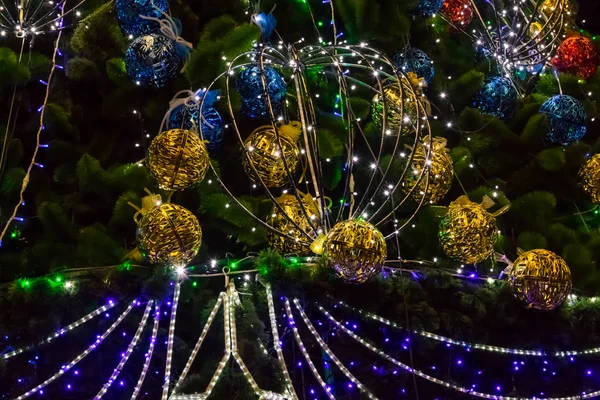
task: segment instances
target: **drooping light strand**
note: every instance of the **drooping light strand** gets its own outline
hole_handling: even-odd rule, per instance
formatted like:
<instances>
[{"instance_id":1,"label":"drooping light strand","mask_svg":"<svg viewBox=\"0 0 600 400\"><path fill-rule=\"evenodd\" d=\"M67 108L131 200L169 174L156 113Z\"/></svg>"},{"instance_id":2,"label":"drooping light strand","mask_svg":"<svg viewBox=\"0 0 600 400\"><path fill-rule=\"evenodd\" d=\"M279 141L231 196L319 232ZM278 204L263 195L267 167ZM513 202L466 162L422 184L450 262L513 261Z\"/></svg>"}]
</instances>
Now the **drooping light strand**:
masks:
<instances>
[{"instance_id":1,"label":"drooping light strand","mask_svg":"<svg viewBox=\"0 0 600 400\"><path fill-rule=\"evenodd\" d=\"M315 378L319 383L326 394L330 400L335 400L335 398L328 388L326 384L318 371L315 367L309 355L299 334L295 323L290 304L288 299L286 297L285 301L285 305L288 323L292 328L295 339L312 373Z\"/></svg>"},{"instance_id":2,"label":"drooping light strand","mask_svg":"<svg viewBox=\"0 0 600 400\"><path fill-rule=\"evenodd\" d=\"M168 335L167 353L165 363L165 372L162 396L162 400L168 400L169 390L170 386L171 370L172 360L173 344L175 329L176 315L180 292L180 283L178 280L175 284L175 288L173 298Z\"/></svg>"},{"instance_id":3,"label":"drooping light strand","mask_svg":"<svg viewBox=\"0 0 600 400\"><path fill-rule=\"evenodd\" d=\"M453 390L467 394L474 397L498 400L575 400L596 398L600 396L600 391L568 397L516 397L478 392L470 388L463 387L431 376L419 370L414 369L392 357L375 346L372 345L350 330L328 313L322 306L318 306L319 309L333 324L359 343L376 354L406 371L414 374L429 381Z\"/></svg>"},{"instance_id":4,"label":"drooping light strand","mask_svg":"<svg viewBox=\"0 0 600 400\"><path fill-rule=\"evenodd\" d=\"M135 347L136 346L145 327L152 307L153 302L151 299L146 306L144 313L137 329L126 351L122 356L120 361L107 381L98 393L94 398L94 400L100 400L106 393L112 385L112 384L119 376L121 371L127 362Z\"/></svg>"},{"instance_id":5,"label":"drooping light strand","mask_svg":"<svg viewBox=\"0 0 600 400\"><path fill-rule=\"evenodd\" d=\"M532 350L501 347L478 343L472 343L454 339L421 330L412 330L413 333L423 337L453 345L455 345L469 349L475 349L490 352L519 355L545 357L551 356L558 357L598 354L600 353L600 348L593 348L581 350L570 350L558 351L550 353L540 350ZM339 301L337 304L371 319L397 329L405 329L401 325L375 314L354 308L343 302Z\"/></svg>"},{"instance_id":6,"label":"drooping light strand","mask_svg":"<svg viewBox=\"0 0 600 400\"><path fill-rule=\"evenodd\" d=\"M55 374L37 386L18 397L14 400L21 400L27 398L32 395L39 392L42 389L60 377L74 366L100 345L105 338L124 320L133 308L137 300L134 300L128 307L109 328L105 331L103 335L99 336L96 341L69 363L61 367L61 369Z\"/></svg>"},{"instance_id":7,"label":"drooping light strand","mask_svg":"<svg viewBox=\"0 0 600 400\"><path fill-rule=\"evenodd\" d=\"M143 384L145 377L150 366L151 361L155 345L158 332L160 317L160 306L157 301L154 312L154 323L152 332L148 351L145 356L144 364L138 380L132 395L131 400L135 400L139 393Z\"/></svg>"},{"instance_id":8,"label":"drooping light strand","mask_svg":"<svg viewBox=\"0 0 600 400\"><path fill-rule=\"evenodd\" d=\"M294 389L293 384L286 365L281 345L278 331L277 322L271 287L271 285L267 283L266 290L269 313L271 327L273 338L273 345L276 351L282 369L288 392L293 399L297 399L298 397Z\"/></svg>"},{"instance_id":9,"label":"drooping light strand","mask_svg":"<svg viewBox=\"0 0 600 400\"><path fill-rule=\"evenodd\" d=\"M328 346L322 339L306 315L298 299L294 299L294 303L304 322L315 339L321 348L337 366L348 379L355 384L360 391L371 399L376 399L378 398L356 378L333 353Z\"/></svg>"},{"instance_id":10,"label":"drooping light strand","mask_svg":"<svg viewBox=\"0 0 600 400\"><path fill-rule=\"evenodd\" d=\"M199 338L187 361L185 366L174 388L175 393L179 387L186 377L205 338L220 307L221 307L225 293L220 293L218 297L217 301L215 305L211 311Z\"/></svg>"},{"instance_id":11,"label":"drooping light strand","mask_svg":"<svg viewBox=\"0 0 600 400\"><path fill-rule=\"evenodd\" d=\"M4 354L3 357L5 360L37 347L51 342L58 337L63 335L68 332L87 322L92 319L117 305L117 302L111 300L109 303L95 310L83 317L69 325L65 327L61 328L54 333L50 335L45 339L37 343L17 349L11 352Z\"/></svg>"}]
</instances>

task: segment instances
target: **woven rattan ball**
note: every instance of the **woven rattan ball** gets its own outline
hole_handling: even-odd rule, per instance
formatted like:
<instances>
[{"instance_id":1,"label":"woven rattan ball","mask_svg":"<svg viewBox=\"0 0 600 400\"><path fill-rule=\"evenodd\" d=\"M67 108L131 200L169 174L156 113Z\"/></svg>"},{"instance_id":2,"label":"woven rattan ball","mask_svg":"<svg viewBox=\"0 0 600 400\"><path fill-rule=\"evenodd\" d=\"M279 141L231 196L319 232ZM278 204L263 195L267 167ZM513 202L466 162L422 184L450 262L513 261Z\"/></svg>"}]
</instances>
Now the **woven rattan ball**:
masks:
<instances>
[{"instance_id":1,"label":"woven rattan ball","mask_svg":"<svg viewBox=\"0 0 600 400\"><path fill-rule=\"evenodd\" d=\"M442 220L440 226L440 243L445 253L449 256L463 263L472 264L481 262L491 255L498 237L498 229L496 223L495 217L488 212L482 205L469 201L467 197L462 195L458 200L451 203L446 215Z\"/></svg>"},{"instance_id":2,"label":"woven rattan ball","mask_svg":"<svg viewBox=\"0 0 600 400\"><path fill-rule=\"evenodd\" d=\"M559 306L567 297L571 291L572 283L570 270L565 261L559 256L551 251L540 249L536 249L521 254L514 263L509 276L509 280L514 294L516 298L525 303L528 307L541 310L551 310Z\"/></svg>"},{"instance_id":3,"label":"woven rattan ball","mask_svg":"<svg viewBox=\"0 0 600 400\"><path fill-rule=\"evenodd\" d=\"M296 143L297 136L295 135L300 131L299 124L292 127L291 124L279 127L277 133L272 126L263 126L256 129L252 133L244 142L246 154L242 159L243 166L250 179L255 183L262 183L268 188L275 188L285 186L294 175L298 164L300 151Z\"/></svg>"},{"instance_id":4,"label":"woven rattan ball","mask_svg":"<svg viewBox=\"0 0 600 400\"><path fill-rule=\"evenodd\" d=\"M423 199L423 203L435 203L442 199L448 192L452 184L454 174L453 165L448 149L445 147L446 141L439 138L434 138L432 145L432 151L428 161L429 148L430 144L429 142L417 145L414 151L411 168L403 185L403 189L406 194L410 193L413 200L420 203ZM424 166L428 166L428 173L422 173Z\"/></svg>"},{"instance_id":5,"label":"woven rattan ball","mask_svg":"<svg viewBox=\"0 0 600 400\"><path fill-rule=\"evenodd\" d=\"M281 235L271 230L267 231L267 239L270 246L282 254L295 253L300 256L311 254L310 245L314 239L318 236L318 231L320 227L320 218L319 207L310 195L299 194L300 201L295 195L285 194L276 199L277 205L274 205L266 221L270 226L284 233L289 236Z\"/></svg>"},{"instance_id":6,"label":"woven rattan ball","mask_svg":"<svg viewBox=\"0 0 600 400\"><path fill-rule=\"evenodd\" d=\"M209 166L210 160L205 143L192 131L181 129L171 129L160 134L152 140L147 156L147 164L153 177L157 182L159 187L164 190L179 190L187 188L203 180Z\"/></svg>"},{"instance_id":7,"label":"woven rattan ball","mask_svg":"<svg viewBox=\"0 0 600 400\"><path fill-rule=\"evenodd\" d=\"M584 190L588 195L593 203L600 203L600 154L596 154L586 161L579 171L579 180Z\"/></svg>"},{"instance_id":8,"label":"woven rattan ball","mask_svg":"<svg viewBox=\"0 0 600 400\"><path fill-rule=\"evenodd\" d=\"M407 78L403 78L400 85L397 83L389 84L383 87L383 95L377 93L372 100L372 116L373 120L378 127L383 127L384 116L384 102L387 120L386 131L389 135L408 134L415 132L419 113L417 98L417 90L412 88L411 84Z\"/></svg>"},{"instance_id":9,"label":"woven rattan ball","mask_svg":"<svg viewBox=\"0 0 600 400\"><path fill-rule=\"evenodd\" d=\"M137 232L138 246L141 252L148 261L154 264L185 265L197 254L201 243L202 231L198 220L193 213L181 206L174 204L166 203L155 207L145 213L139 222Z\"/></svg>"},{"instance_id":10,"label":"woven rattan ball","mask_svg":"<svg viewBox=\"0 0 600 400\"><path fill-rule=\"evenodd\" d=\"M381 271L387 256L387 249L384 237L375 226L363 220L356 219L339 222L328 232L323 248L328 261L329 266L333 268L337 276L349 283L363 283Z\"/></svg>"}]
</instances>

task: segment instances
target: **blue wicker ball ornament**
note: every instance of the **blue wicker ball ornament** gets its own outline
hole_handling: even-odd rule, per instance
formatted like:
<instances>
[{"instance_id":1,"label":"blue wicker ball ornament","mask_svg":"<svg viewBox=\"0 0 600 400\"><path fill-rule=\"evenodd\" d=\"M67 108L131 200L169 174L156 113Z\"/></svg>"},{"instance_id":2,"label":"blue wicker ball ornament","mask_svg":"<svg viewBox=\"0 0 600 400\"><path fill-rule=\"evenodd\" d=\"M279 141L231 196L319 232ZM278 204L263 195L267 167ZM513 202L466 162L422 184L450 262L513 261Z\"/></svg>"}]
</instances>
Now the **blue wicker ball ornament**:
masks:
<instances>
[{"instance_id":1,"label":"blue wicker ball ornament","mask_svg":"<svg viewBox=\"0 0 600 400\"><path fill-rule=\"evenodd\" d=\"M160 19L168 10L168 0L116 0L116 10L117 18L124 33L128 35L138 36L159 31L159 24L151 20L141 18L140 15Z\"/></svg>"},{"instance_id":2,"label":"blue wicker ball ornament","mask_svg":"<svg viewBox=\"0 0 600 400\"><path fill-rule=\"evenodd\" d=\"M483 113L492 115L502 120L507 120L513 117L516 111L517 93L510 79L501 77L486 78L483 88L476 94L473 105Z\"/></svg>"},{"instance_id":3,"label":"blue wicker ball ornament","mask_svg":"<svg viewBox=\"0 0 600 400\"><path fill-rule=\"evenodd\" d=\"M246 68L236 77L236 88L242 99L242 106L241 110L243 114L253 119L257 119L266 117L270 117L269 104L265 94L260 66L254 65ZM274 115L276 118L281 115L287 86L280 74L274 69L268 66L264 66L264 73L266 81L266 91L269 96Z\"/></svg>"},{"instance_id":4,"label":"blue wicker ball ornament","mask_svg":"<svg viewBox=\"0 0 600 400\"><path fill-rule=\"evenodd\" d=\"M419 4L415 10L418 14L422 15L427 16L438 13L441 9L445 1L446 0L421 0Z\"/></svg>"},{"instance_id":5,"label":"blue wicker ball ornament","mask_svg":"<svg viewBox=\"0 0 600 400\"><path fill-rule=\"evenodd\" d=\"M581 139L585 134L587 129L586 124L587 118L587 114L582 103L573 97L566 95L557 95L544 102L540 108L539 112L546 115L548 119L549 129L546 135L549 141L556 144L567 145Z\"/></svg>"},{"instance_id":6,"label":"blue wicker ball ornament","mask_svg":"<svg viewBox=\"0 0 600 400\"><path fill-rule=\"evenodd\" d=\"M177 76L183 67L184 62L182 57L178 51L174 41L162 35L155 33L141 36L132 41L125 54L125 60L127 73L136 84L143 87L159 88L163 86L170 80Z\"/></svg>"},{"instance_id":7,"label":"blue wicker ball ornament","mask_svg":"<svg viewBox=\"0 0 600 400\"><path fill-rule=\"evenodd\" d=\"M204 105L202 108L202 118L200 118L199 108L197 104L195 105L181 104L171 111L167 125L167 129L175 129L196 130L200 135L200 128L202 139L209 141L206 145L209 151L214 151L218 149L222 143L224 131L224 125L222 117L214 107Z\"/></svg>"},{"instance_id":8,"label":"blue wicker ball ornament","mask_svg":"<svg viewBox=\"0 0 600 400\"><path fill-rule=\"evenodd\" d=\"M414 72L419 78L423 78L426 82L430 82L434 75L434 69L433 62L425 52L416 48L409 48L404 51L399 51L394 54L393 58L393 62L397 68L399 68L403 73Z\"/></svg>"}]
</instances>

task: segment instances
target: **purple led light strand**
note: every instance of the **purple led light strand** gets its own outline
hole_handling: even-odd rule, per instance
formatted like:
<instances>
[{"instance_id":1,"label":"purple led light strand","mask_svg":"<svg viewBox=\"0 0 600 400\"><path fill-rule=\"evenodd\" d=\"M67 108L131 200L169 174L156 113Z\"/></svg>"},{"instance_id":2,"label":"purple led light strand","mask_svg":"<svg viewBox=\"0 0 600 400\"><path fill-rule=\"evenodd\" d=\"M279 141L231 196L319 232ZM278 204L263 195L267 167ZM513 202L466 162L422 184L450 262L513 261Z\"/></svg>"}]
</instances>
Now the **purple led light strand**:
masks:
<instances>
[{"instance_id":1,"label":"purple led light strand","mask_svg":"<svg viewBox=\"0 0 600 400\"><path fill-rule=\"evenodd\" d=\"M270 321L273 338L273 345L276 351L280 365L281 365L288 392L293 399L298 399L298 397L293 386L293 384L286 365L283 353L281 348L280 341L277 324L276 315L272 293L271 286L270 284L267 284L266 291Z\"/></svg>"},{"instance_id":2,"label":"purple led light strand","mask_svg":"<svg viewBox=\"0 0 600 400\"><path fill-rule=\"evenodd\" d=\"M319 383L323 389L330 400L336 400L332 393L328 389L326 384L311 360L309 355L299 334L295 323L290 304L288 299L286 297L285 301L285 305L288 323L292 328L295 339L312 373L315 378Z\"/></svg>"},{"instance_id":3,"label":"purple led light strand","mask_svg":"<svg viewBox=\"0 0 600 400\"><path fill-rule=\"evenodd\" d=\"M56 331L54 334L50 335L45 339L37 343L17 349L11 352L4 354L3 357L5 360L20 354L33 348L45 344L52 342L56 338L77 327L92 319L98 315L114 307L118 303L112 300L106 305L102 306L76 321L71 324Z\"/></svg>"},{"instance_id":4,"label":"purple led light strand","mask_svg":"<svg viewBox=\"0 0 600 400\"><path fill-rule=\"evenodd\" d=\"M210 314L207 320L199 338L177 382L173 390L175 393L177 389L181 384L186 377L196 356L199 351L204 340L211 326L218 311L222 304L225 293L221 292L219 295L217 301Z\"/></svg>"},{"instance_id":5,"label":"purple led light strand","mask_svg":"<svg viewBox=\"0 0 600 400\"><path fill-rule=\"evenodd\" d=\"M97 338L95 342L68 364L62 367L59 372L58 372L37 386L25 393L15 399L16 400L24 399L36 393L57 379L74 366L100 345L105 338L124 320L133 308L137 300L134 300L112 325L105 331L103 335Z\"/></svg>"},{"instance_id":6,"label":"purple led light strand","mask_svg":"<svg viewBox=\"0 0 600 400\"><path fill-rule=\"evenodd\" d=\"M348 379L356 385L361 392L371 399L375 400L378 398L356 378L335 355L328 346L322 339L306 315L298 299L294 299L294 304L299 312L304 322L314 337L321 348L330 358Z\"/></svg>"},{"instance_id":7,"label":"purple led light strand","mask_svg":"<svg viewBox=\"0 0 600 400\"><path fill-rule=\"evenodd\" d=\"M165 374L163 387L162 400L168 400L169 390L170 386L171 370L172 360L173 344L173 340L175 329L176 315L180 292L180 283L179 281L175 283L175 290L173 296L168 336L168 343L166 360L165 365Z\"/></svg>"},{"instance_id":8,"label":"purple led light strand","mask_svg":"<svg viewBox=\"0 0 600 400\"><path fill-rule=\"evenodd\" d=\"M378 355L408 372L416 375L436 384L467 394L473 397L500 400L576 400L596 398L600 396L600 391L596 391L591 393L574 396L564 397L552 397L548 398L540 397L515 397L490 394L475 391L471 389L459 386L436 378L422 372L422 371L414 369L407 365L390 356L378 348L370 344L350 330L338 321L321 306L319 304L318 308L326 317L340 329L348 335L362 345ZM297 302L296 298L294 301Z\"/></svg>"},{"instance_id":9,"label":"purple led light strand","mask_svg":"<svg viewBox=\"0 0 600 400\"><path fill-rule=\"evenodd\" d=\"M151 337L148 351L145 357L145 361L141 372L132 395L131 400L135 400L137 397L142 387L145 377L150 366L151 361L155 345L159 327L160 315L160 306L157 301L155 308L154 315L154 323Z\"/></svg>"},{"instance_id":10,"label":"purple led light strand","mask_svg":"<svg viewBox=\"0 0 600 400\"><path fill-rule=\"evenodd\" d=\"M122 356L120 361L108 380L94 398L94 400L100 400L106 393L118 377L121 371L127 362L135 347L136 346L145 327L151 310L153 301L151 299L146 306L144 313L137 329L126 351Z\"/></svg>"}]
</instances>

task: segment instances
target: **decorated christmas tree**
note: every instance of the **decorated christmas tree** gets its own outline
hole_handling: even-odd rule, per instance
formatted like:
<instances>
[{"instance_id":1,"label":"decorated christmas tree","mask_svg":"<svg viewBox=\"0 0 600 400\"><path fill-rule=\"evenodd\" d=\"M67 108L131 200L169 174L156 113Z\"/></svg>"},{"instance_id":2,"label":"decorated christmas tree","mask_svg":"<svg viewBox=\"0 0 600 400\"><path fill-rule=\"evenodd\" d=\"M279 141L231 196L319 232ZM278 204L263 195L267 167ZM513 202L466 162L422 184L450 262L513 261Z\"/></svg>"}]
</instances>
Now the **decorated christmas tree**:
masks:
<instances>
[{"instance_id":1,"label":"decorated christmas tree","mask_svg":"<svg viewBox=\"0 0 600 400\"><path fill-rule=\"evenodd\" d=\"M136 0L61 2L28 1L0 6L2 151L0 170L0 398L99 399L531 399L588 399L600 397L600 306L597 301L600 277L595 260L600 251L600 142L597 134L598 42L578 4L569 0L294 0L173 2Z\"/></svg>"}]
</instances>

